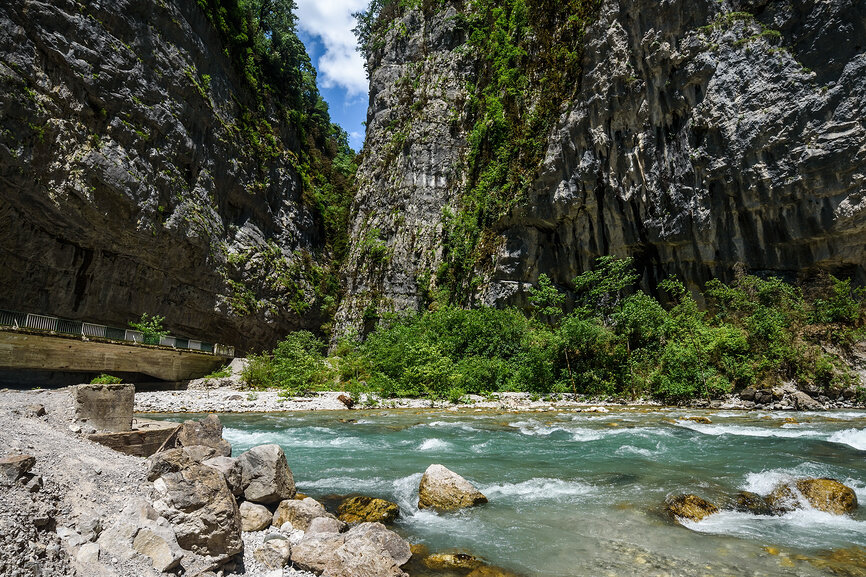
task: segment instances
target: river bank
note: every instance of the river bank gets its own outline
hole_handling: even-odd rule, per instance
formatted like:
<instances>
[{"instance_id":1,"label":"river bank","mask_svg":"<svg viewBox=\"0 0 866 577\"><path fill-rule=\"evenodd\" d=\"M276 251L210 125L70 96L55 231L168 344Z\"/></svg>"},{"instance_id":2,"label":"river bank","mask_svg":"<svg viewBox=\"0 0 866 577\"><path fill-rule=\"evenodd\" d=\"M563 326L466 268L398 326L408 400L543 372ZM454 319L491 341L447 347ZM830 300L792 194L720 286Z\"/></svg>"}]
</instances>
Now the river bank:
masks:
<instances>
[{"instance_id":1,"label":"river bank","mask_svg":"<svg viewBox=\"0 0 866 577\"><path fill-rule=\"evenodd\" d=\"M135 397L135 411L139 413L269 413L289 411L335 411L349 408L340 398L349 398L349 393L341 391L321 392L302 397L289 397L277 390L251 391L235 384L228 387L137 393ZM353 408L382 409L446 409L456 411L464 409L478 409L508 411L552 411L565 410L602 412L620 406L663 407L663 403L653 399L611 399L566 395L540 396L516 392L500 392L486 396L466 395L459 404L448 401L413 398L383 398L365 394L353 404ZM853 397L831 399L821 394L809 395L791 386L782 386L765 391L745 392L747 398L741 395L730 395L721 399L695 399L682 407L728 410L821 410L866 408Z\"/></svg>"},{"instance_id":2,"label":"river bank","mask_svg":"<svg viewBox=\"0 0 866 577\"><path fill-rule=\"evenodd\" d=\"M219 411L226 428L223 434L238 453L269 442L285 448L299 490L324 502L355 493L387 498L400 505L401 517L394 527L403 537L436 550L465 549L523 575L583 575L602 568L613 575L638 575L637 558L645 559L672 575L691 576L700 568L687 560L696 549L711 557L713 567L733 575L787 575L786 563L797 563L801 575L818 575L821 550L866 546L863 513L850 518L800 511L774 518L727 512L684 530L659 519L657 510L669 493L696 491L721 505L739 489L765 493L777 483L807 476L833 476L845 481L864 499L863 435L866 413L855 411L742 411L742 399L707 410L667 407L649 402L629 406L589 399L536 399L521 393L507 393L456 406L416 399L396 400L390 407L415 410L348 410L335 391L308 398L279 400L278 393L215 389L136 394L136 411L148 406L172 413L156 417L183 421L182 413ZM68 389L49 391L0 391L0 439L5 455L24 453L35 458L29 477L9 488L0 507L0 554L2 575L156 576L158 572L140 558L127 558L99 535L124 522L132 505L154 502L154 484L147 482L147 460L122 455L87 440L75 425ZM492 503L458 515L438 515L417 509L416 489L421 472L433 462L448 463L477 483ZM244 563L222 575L265 576L252 555L266 537L261 532L244 534ZM220 575L208 567L208 559L189 554L184 562L187 574ZM622 539L618 526L624 523L631 533L651 536L638 544ZM584 550L578 570L568 554L575 542ZM733 563L731 554L745 545L748 555ZM311 577L286 567L281 576ZM779 548L792 535L803 543ZM682 546L669 546L674 533ZM506 537L500 534L503 526L513 527Z\"/></svg>"}]
</instances>

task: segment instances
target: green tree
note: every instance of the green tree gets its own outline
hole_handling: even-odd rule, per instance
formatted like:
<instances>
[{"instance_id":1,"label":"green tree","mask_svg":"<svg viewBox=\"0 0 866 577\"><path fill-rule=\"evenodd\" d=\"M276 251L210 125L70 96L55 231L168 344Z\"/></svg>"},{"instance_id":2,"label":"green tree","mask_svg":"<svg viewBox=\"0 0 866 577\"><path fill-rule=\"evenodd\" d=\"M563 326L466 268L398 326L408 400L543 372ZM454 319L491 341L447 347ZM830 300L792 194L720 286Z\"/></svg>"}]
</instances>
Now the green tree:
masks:
<instances>
[{"instance_id":1,"label":"green tree","mask_svg":"<svg viewBox=\"0 0 866 577\"><path fill-rule=\"evenodd\" d=\"M620 259L613 256L602 256L596 260L594 268L583 273L574 279L575 292L579 303L590 316L600 315L606 324L612 324L614 313L620 310L626 294L633 288L639 277L633 267L633 259L629 258Z\"/></svg>"},{"instance_id":2,"label":"green tree","mask_svg":"<svg viewBox=\"0 0 866 577\"><path fill-rule=\"evenodd\" d=\"M545 317L549 319L555 324L563 314L562 306L565 300L565 295L556 288L546 274L542 273L539 277L537 285L529 288L529 300L534 317Z\"/></svg>"},{"instance_id":3,"label":"green tree","mask_svg":"<svg viewBox=\"0 0 866 577\"><path fill-rule=\"evenodd\" d=\"M147 313L143 313L139 321L129 322L129 326L135 330L140 331L144 336L144 340L145 344L159 344L161 337L168 335L168 331L164 328L163 324L165 320L164 316L155 315L151 316Z\"/></svg>"}]
</instances>

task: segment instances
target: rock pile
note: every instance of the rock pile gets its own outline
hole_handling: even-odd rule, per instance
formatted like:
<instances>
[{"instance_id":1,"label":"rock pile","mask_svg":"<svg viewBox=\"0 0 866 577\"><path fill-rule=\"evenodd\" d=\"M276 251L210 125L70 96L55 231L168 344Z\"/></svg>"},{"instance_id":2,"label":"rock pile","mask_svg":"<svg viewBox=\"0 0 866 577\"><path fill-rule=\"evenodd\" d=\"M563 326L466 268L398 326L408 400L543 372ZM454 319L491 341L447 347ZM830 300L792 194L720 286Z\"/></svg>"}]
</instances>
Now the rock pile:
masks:
<instances>
[{"instance_id":1,"label":"rock pile","mask_svg":"<svg viewBox=\"0 0 866 577\"><path fill-rule=\"evenodd\" d=\"M740 492L732 500L728 508L757 515L783 515L797 509L811 508L824 512L840 515L853 513L859 507L856 493L849 487L836 480L823 478L817 479L803 479L779 484L766 497L750 492ZM687 521L699 521L720 511L719 507L698 496L690 494L668 496L665 502L664 509L670 518L677 522Z\"/></svg>"},{"instance_id":2,"label":"rock pile","mask_svg":"<svg viewBox=\"0 0 866 577\"><path fill-rule=\"evenodd\" d=\"M143 513L123 515L138 520L107 532L114 548L148 555L159 570L166 571L181 565L185 549L213 560L216 566L227 563L244 550L243 532L268 532L244 561L269 571L282 569L290 563L299 568L329 577L407 577L400 567L408 562L411 553L407 542L380 523L364 522L370 518L393 520L400 509L384 500L361 497L347 500L343 512L357 524L347 531L348 525L328 512L322 504L309 497L297 498L293 475L282 448L274 444L257 446L235 458L230 457L232 448L221 438L222 426L214 415L200 422L187 421L179 430L174 448L158 453L149 459L147 479L153 483L153 508Z\"/></svg>"}]
</instances>

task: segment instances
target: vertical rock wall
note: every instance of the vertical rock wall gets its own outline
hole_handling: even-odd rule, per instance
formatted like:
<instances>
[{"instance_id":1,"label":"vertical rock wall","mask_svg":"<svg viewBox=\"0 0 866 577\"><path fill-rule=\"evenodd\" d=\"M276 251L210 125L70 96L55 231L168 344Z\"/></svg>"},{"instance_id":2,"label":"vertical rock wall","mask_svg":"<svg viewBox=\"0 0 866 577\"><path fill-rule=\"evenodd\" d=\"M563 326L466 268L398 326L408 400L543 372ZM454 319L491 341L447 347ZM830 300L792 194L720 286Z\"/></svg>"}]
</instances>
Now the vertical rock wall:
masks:
<instances>
[{"instance_id":1,"label":"vertical rock wall","mask_svg":"<svg viewBox=\"0 0 866 577\"><path fill-rule=\"evenodd\" d=\"M37 1L16 0L0 4L0 308L37 312L122 326L144 313L165 315L168 328L177 334L234 344L243 349L270 346L290 329L319 326L315 306L300 309L291 305L315 300L301 273L300 255L314 253L322 241L311 214L301 203L299 178L294 166L299 146L296 132L278 107L268 102L260 114L256 96L233 66L220 37L194 0ZM263 130L260 120L268 120L276 154L262 155L248 134Z\"/></svg>"},{"instance_id":2,"label":"vertical rock wall","mask_svg":"<svg viewBox=\"0 0 866 577\"><path fill-rule=\"evenodd\" d=\"M544 272L564 289L600 255L634 256L647 284L674 273L696 287L713 277L730 279L738 262L755 272L794 277L816 267L866 283L866 1L802 1L606 0L598 19L588 30L579 97L563 106L562 116L550 134L546 157L524 201L493 228L498 247L491 262L481 264L475 301L496 305L523 302L526 289ZM477 56L468 51L455 13L469 8L457 3L431 15L412 10L386 35L384 48L371 59L371 91L367 143L354 224L352 257L346 268L350 297L339 314L343 327L362 327L365 311L422 307L430 276L441 263L442 211L459 207L465 156L464 103ZM384 258L370 261L370 230L377 230L375 248ZM435 96L418 111L412 108L416 95ZM403 97L400 87L412 85L412 98Z\"/></svg>"}]
</instances>

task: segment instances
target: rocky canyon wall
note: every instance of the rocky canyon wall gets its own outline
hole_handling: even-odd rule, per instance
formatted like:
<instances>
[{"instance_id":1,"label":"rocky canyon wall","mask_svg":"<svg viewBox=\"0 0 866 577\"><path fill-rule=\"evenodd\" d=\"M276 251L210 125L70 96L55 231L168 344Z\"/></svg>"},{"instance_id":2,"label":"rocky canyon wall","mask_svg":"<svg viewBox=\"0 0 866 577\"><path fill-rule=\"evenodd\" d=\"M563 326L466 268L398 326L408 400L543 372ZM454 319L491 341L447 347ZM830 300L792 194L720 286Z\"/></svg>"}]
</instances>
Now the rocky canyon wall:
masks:
<instances>
[{"instance_id":1,"label":"rocky canyon wall","mask_svg":"<svg viewBox=\"0 0 866 577\"><path fill-rule=\"evenodd\" d=\"M261 100L232 62L227 46L200 6L193 0L132 1L16 0L0 6L0 307L124 326L144 313L165 315L167 327L175 334L233 344L243 349L271 346L290 329L320 326L318 301L304 271L321 261L322 232L302 198L297 161L300 147L298 131L275 101Z\"/></svg>"},{"instance_id":2,"label":"rocky canyon wall","mask_svg":"<svg viewBox=\"0 0 866 577\"><path fill-rule=\"evenodd\" d=\"M474 264L476 275L469 301L494 305L522 304L528 287L544 272L563 289L599 255L633 256L647 286L673 273L696 288L712 277L730 280L739 262L752 272L791 278L817 268L866 282L866 3L862 0L794 1L604 0L585 36L576 96L562 103L561 115L547 135L545 156L519 203L485 231L489 252ZM348 294L338 316L344 329L359 328L385 310L419 309L427 304L448 240L442 216L459 211L467 182L468 95L476 88L479 55L467 43L464 17L472 6L454 1L441 10L408 10L383 34L381 48L370 57L371 90L366 152L359 173L351 255L345 271Z\"/></svg>"}]
</instances>

